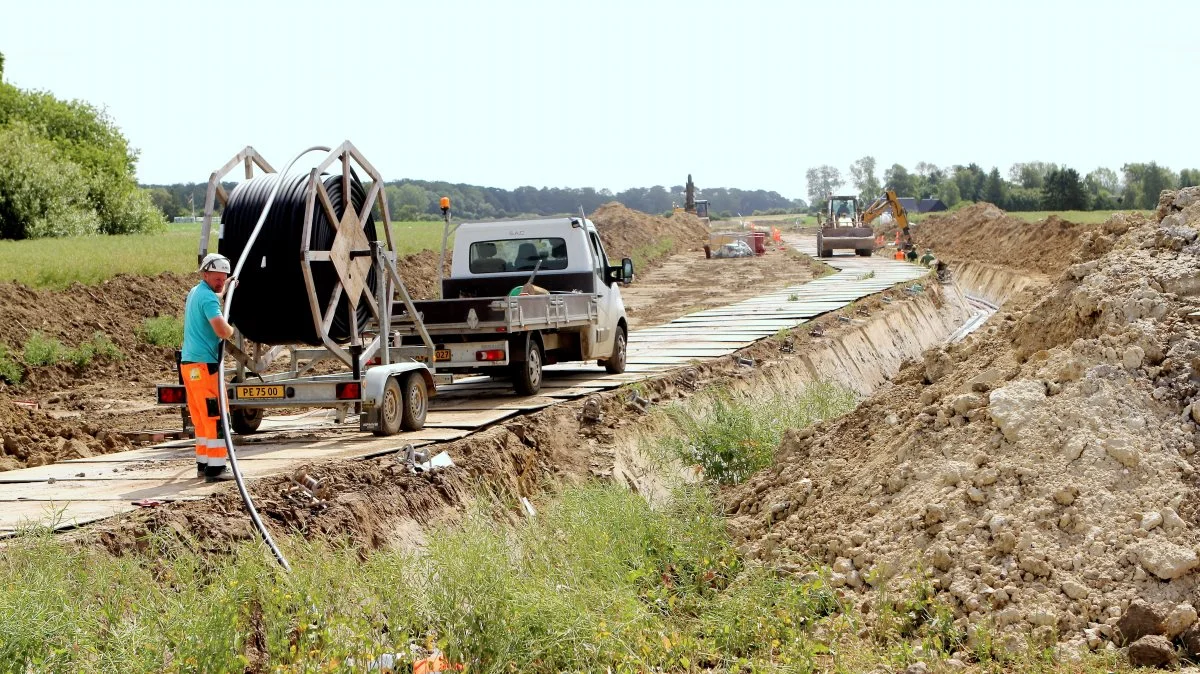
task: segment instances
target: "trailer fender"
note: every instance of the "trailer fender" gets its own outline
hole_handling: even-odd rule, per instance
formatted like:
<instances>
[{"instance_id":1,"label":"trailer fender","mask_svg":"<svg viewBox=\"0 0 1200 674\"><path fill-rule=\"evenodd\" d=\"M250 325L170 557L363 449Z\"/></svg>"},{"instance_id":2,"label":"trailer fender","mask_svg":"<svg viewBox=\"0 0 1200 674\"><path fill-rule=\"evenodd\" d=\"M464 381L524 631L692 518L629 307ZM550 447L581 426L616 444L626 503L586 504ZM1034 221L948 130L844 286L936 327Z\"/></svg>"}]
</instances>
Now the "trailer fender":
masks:
<instances>
[{"instance_id":1,"label":"trailer fender","mask_svg":"<svg viewBox=\"0 0 1200 674\"><path fill-rule=\"evenodd\" d=\"M431 397L435 396L435 387L432 374L423 363L411 362L404 362L375 366L367 370L363 378L363 404L365 408L373 409L382 404L384 388L389 378L400 376L411 371L419 371L425 380Z\"/></svg>"}]
</instances>

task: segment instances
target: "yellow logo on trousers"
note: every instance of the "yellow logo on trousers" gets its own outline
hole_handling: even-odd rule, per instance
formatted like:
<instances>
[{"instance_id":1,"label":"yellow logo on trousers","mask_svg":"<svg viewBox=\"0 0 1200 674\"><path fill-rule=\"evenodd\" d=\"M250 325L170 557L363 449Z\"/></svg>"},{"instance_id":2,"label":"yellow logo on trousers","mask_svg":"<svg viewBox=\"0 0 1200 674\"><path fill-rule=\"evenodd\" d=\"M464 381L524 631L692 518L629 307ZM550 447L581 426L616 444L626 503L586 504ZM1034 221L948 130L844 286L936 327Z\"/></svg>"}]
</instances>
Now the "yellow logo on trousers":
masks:
<instances>
[{"instance_id":1,"label":"yellow logo on trousers","mask_svg":"<svg viewBox=\"0 0 1200 674\"><path fill-rule=\"evenodd\" d=\"M198 368L192 368L189 372L189 378L193 381L199 381L201 378L201 374Z\"/></svg>"}]
</instances>

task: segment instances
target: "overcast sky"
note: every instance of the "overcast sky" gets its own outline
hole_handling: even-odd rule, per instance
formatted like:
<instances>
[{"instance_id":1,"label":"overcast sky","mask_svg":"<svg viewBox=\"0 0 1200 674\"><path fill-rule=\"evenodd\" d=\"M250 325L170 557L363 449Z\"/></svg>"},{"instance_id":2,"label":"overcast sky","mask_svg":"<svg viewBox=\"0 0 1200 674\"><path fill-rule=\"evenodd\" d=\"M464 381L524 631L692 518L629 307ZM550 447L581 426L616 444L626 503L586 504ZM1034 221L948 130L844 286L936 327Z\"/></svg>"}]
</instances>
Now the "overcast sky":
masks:
<instances>
[{"instance_id":1,"label":"overcast sky","mask_svg":"<svg viewBox=\"0 0 1200 674\"><path fill-rule=\"evenodd\" d=\"M698 186L763 188L802 198L806 167L828 163L843 170L862 155L874 155L879 166L976 162L987 168L1036 159L1067 164L1081 171L1153 159L1172 168L1200 167L1199 1L829 2L722 0L398 2L83 2L0 0L0 43L7 82L104 106L140 153L138 176L143 183L198 182L249 143L279 166L304 147L353 140L389 180L408 177L512 188L522 185L611 188L680 184L692 172Z\"/></svg>"}]
</instances>

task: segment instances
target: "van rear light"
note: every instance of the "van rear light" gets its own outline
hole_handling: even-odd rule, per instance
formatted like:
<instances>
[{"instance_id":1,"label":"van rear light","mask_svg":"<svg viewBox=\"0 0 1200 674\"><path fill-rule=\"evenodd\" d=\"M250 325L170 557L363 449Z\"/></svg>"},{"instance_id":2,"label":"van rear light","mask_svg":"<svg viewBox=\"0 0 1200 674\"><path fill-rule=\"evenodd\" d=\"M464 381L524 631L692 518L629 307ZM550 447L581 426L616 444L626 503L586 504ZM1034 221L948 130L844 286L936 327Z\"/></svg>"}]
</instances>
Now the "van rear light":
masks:
<instances>
[{"instance_id":1,"label":"van rear light","mask_svg":"<svg viewBox=\"0 0 1200 674\"><path fill-rule=\"evenodd\" d=\"M339 400L357 400L361 398L361 386L359 382L337 383L335 390L335 397Z\"/></svg>"},{"instance_id":2,"label":"van rear light","mask_svg":"<svg viewBox=\"0 0 1200 674\"><path fill-rule=\"evenodd\" d=\"M504 349L492 349L490 350L481 350L476 352L476 361L499 361L504 360L506 355Z\"/></svg>"},{"instance_id":3,"label":"van rear light","mask_svg":"<svg viewBox=\"0 0 1200 674\"><path fill-rule=\"evenodd\" d=\"M158 404L186 404L186 390L184 386L178 385L163 385L158 387L157 392Z\"/></svg>"}]
</instances>

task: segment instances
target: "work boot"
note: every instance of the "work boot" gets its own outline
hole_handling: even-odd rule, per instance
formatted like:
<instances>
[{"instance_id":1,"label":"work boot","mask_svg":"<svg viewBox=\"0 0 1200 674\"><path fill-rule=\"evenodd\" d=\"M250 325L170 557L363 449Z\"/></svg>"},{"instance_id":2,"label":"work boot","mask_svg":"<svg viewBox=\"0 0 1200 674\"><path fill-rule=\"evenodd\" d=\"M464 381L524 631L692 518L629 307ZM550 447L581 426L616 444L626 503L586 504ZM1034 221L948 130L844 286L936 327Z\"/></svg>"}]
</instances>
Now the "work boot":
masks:
<instances>
[{"instance_id":1,"label":"work boot","mask_svg":"<svg viewBox=\"0 0 1200 674\"><path fill-rule=\"evenodd\" d=\"M196 477L204 477L207 464L202 462L197 462L197 470Z\"/></svg>"},{"instance_id":2,"label":"work boot","mask_svg":"<svg viewBox=\"0 0 1200 674\"><path fill-rule=\"evenodd\" d=\"M209 466L205 468L204 477L206 483L211 483L224 481L233 479L233 476L226 471L226 466Z\"/></svg>"}]
</instances>

